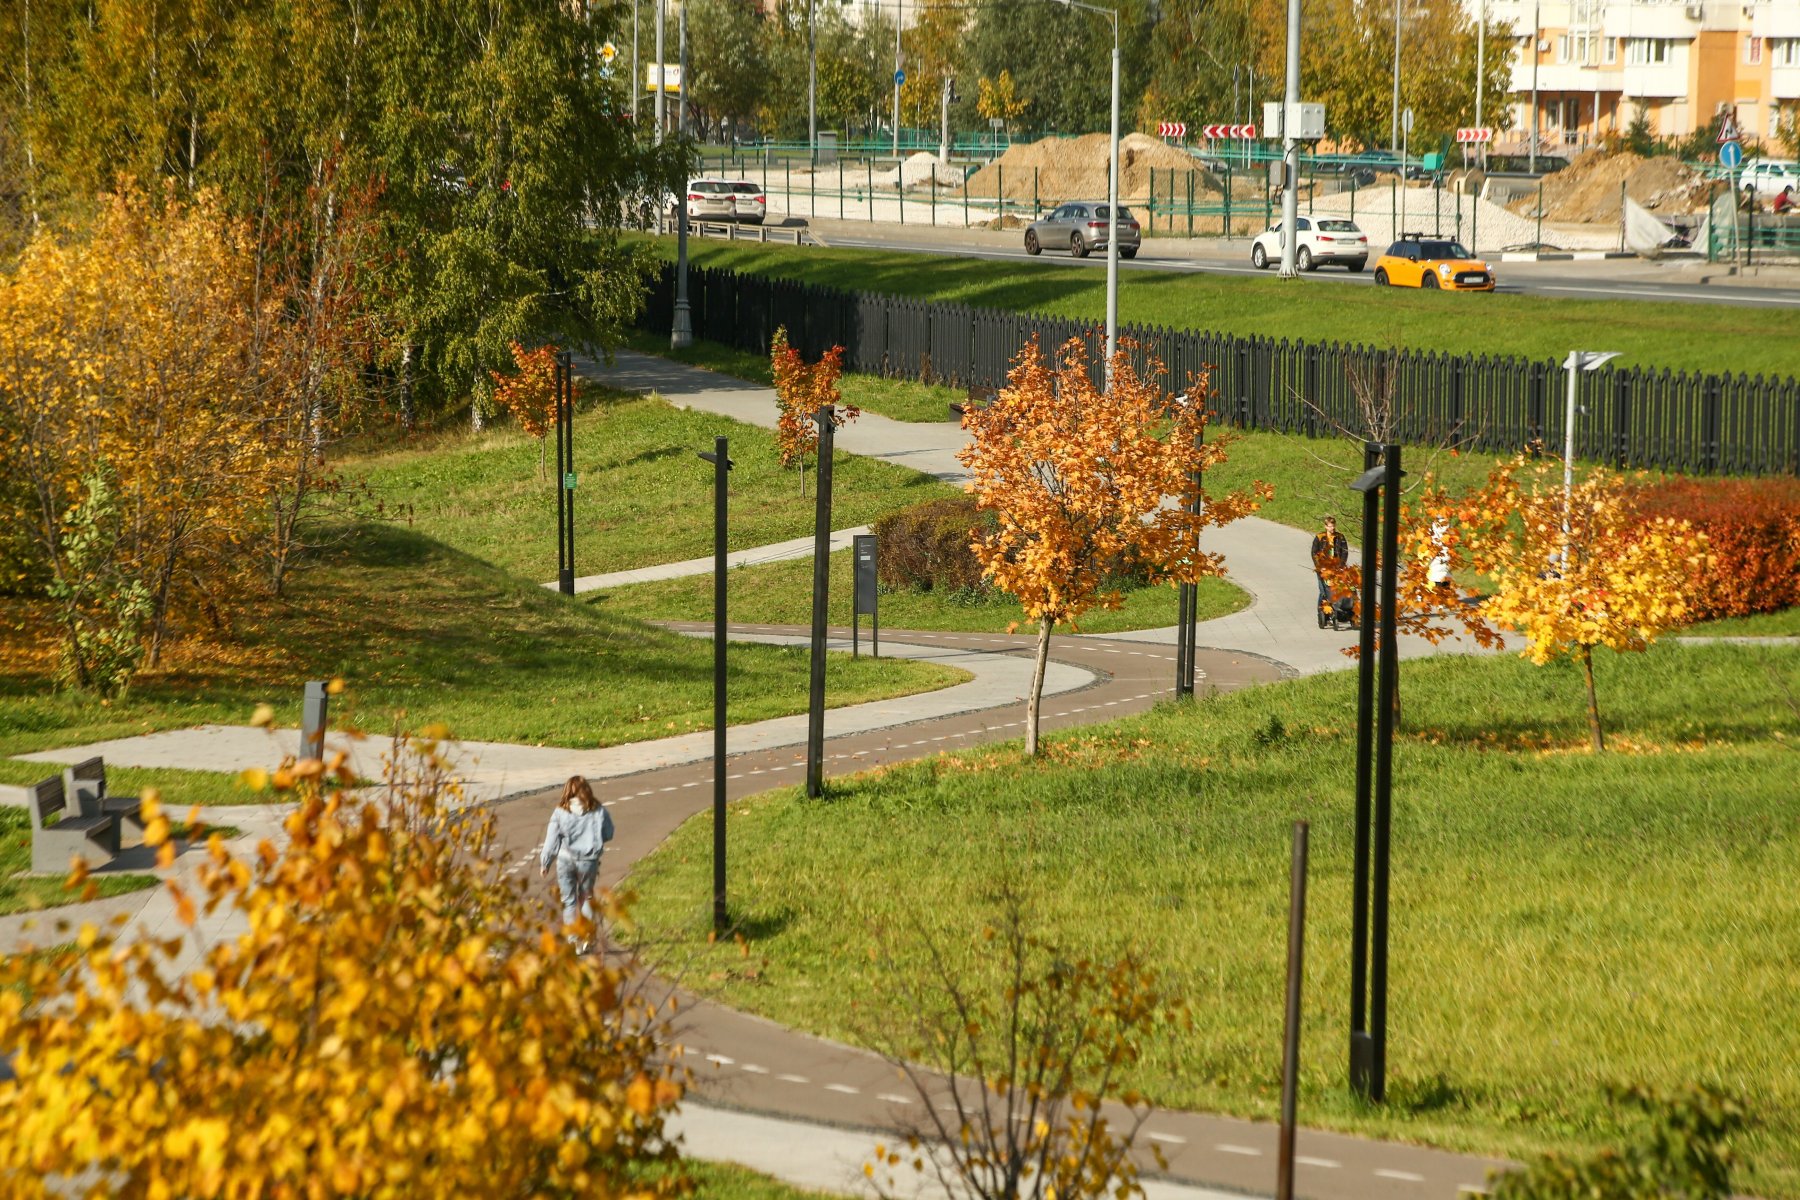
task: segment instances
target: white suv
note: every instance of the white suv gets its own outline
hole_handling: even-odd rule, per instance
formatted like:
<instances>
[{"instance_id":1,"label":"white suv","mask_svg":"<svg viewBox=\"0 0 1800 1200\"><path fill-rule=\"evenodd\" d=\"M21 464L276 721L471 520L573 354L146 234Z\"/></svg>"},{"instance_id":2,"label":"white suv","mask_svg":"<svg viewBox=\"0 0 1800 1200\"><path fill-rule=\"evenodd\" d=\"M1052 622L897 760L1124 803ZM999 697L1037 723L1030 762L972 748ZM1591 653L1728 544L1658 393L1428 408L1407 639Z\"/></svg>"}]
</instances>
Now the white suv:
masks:
<instances>
[{"instance_id":1,"label":"white suv","mask_svg":"<svg viewBox=\"0 0 1800 1200\"><path fill-rule=\"evenodd\" d=\"M1755 159L1744 164L1737 185L1739 190L1752 186L1760 197L1773 197L1778 195L1787 187L1793 187L1796 193L1800 195L1800 162L1789 160Z\"/></svg>"},{"instance_id":2,"label":"white suv","mask_svg":"<svg viewBox=\"0 0 1800 1200\"><path fill-rule=\"evenodd\" d=\"M1298 240L1295 263L1300 271L1313 271L1319 264L1332 263L1344 265L1352 272L1363 271L1369 252L1367 237L1352 221L1336 218L1311 218L1303 216L1297 218ZM1280 261L1283 244L1282 225L1278 223L1253 240L1251 251L1252 265L1260 270Z\"/></svg>"}]
</instances>

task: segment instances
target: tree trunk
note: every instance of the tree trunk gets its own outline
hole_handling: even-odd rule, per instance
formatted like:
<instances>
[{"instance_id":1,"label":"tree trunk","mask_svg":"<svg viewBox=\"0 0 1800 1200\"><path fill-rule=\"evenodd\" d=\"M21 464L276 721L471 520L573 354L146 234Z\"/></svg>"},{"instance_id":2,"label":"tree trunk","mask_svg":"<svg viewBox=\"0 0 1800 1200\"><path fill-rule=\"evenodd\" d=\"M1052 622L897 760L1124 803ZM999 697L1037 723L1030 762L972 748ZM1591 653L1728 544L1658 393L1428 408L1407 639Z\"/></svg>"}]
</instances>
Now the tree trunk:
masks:
<instances>
[{"instance_id":1,"label":"tree trunk","mask_svg":"<svg viewBox=\"0 0 1800 1200\"><path fill-rule=\"evenodd\" d=\"M1025 755L1032 758L1037 754L1042 692L1046 673L1051 631L1055 622L1045 617L1040 622L1032 685L1028 700L1025 741Z\"/></svg>"},{"instance_id":2,"label":"tree trunk","mask_svg":"<svg viewBox=\"0 0 1800 1200\"><path fill-rule=\"evenodd\" d=\"M1590 729L1592 750L1596 753L1602 753L1605 749L1603 732L1598 709L1592 658L1592 647L1584 645L1581 649L1581 655L1585 678L1588 716Z\"/></svg>"},{"instance_id":3,"label":"tree trunk","mask_svg":"<svg viewBox=\"0 0 1800 1200\"><path fill-rule=\"evenodd\" d=\"M404 432L409 434L413 431L412 384L412 371L413 345L409 342L403 349L400 364L399 396L401 424Z\"/></svg>"},{"instance_id":4,"label":"tree trunk","mask_svg":"<svg viewBox=\"0 0 1800 1200\"><path fill-rule=\"evenodd\" d=\"M539 462L541 482L547 480L546 445L546 436L540 436L537 440L539 441L540 457Z\"/></svg>"}]
</instances>

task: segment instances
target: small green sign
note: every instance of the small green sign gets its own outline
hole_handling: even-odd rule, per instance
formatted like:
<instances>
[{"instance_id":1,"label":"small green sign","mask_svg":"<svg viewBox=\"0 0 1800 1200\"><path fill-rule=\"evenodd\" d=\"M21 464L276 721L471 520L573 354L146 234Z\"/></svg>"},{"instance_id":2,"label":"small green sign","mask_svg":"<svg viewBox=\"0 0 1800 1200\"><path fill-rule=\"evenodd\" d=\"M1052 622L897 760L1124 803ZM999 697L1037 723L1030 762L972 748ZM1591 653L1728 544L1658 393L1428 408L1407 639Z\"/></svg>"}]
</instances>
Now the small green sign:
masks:
<instances>
[{"instance_id":1,"label":"small green sign","mask_svg":"<svg viewBox=\"0 0 1800 1200\"><path fill-rule=\"evenodd\" d=\"M565 490L576 490L577 475L573 472L563 474L563 486Z\"/></svg>"}]
</instances>

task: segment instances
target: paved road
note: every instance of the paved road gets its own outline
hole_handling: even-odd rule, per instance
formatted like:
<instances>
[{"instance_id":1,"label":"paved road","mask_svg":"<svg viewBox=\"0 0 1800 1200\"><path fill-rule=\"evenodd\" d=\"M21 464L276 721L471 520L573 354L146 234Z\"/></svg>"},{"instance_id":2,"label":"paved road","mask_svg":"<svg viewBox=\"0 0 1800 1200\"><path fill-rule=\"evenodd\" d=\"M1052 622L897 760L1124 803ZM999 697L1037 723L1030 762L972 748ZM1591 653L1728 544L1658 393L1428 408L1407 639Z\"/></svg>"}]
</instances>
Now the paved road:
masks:
<instances>
[{"instance_id":1,"label":"paved road","mask_svg":"<svg viewBox=\"0 0 1800 1200\"><path fill-rule=\"evenodd\" d=\"M683 997L680 1037L698 1081L694 1094L703 1102L849 1128L890 1131L922 1118L921 1102L887 1062L872 1053L793 1031L699 997ZM1493 1160L1306 1130L1299 1139L1298 1186L1301 1195L1383 1200L1455 1196L1459 1188L1483 1184ZM1051 658L1095 673L1096 683L1046 700L1043 728L1052 730L1144 711L1173 689L1173 658L1167 645L1059 636L1052 641ZM1168 1157L1170 1178L1257 1194L1272 1191L1276 1130L1270 1125L1193 1113L1157 1111L1144 1129L1145 1147L1154 1144ZM712 804L712 765L692 763L609 781L606 798L618 817L619 836L603 861L602 884L615 885L679 824ZM827 744L826 778L1021 734L1023 703L830 740ZM803 780L803 749L789 748L732 755L726 763L729 801ZM534 871L536 849L557 793L544 792L497 806L498 831L516 872ZM1201 650L1198 659L1203 687L1226 691L1292 674L1281 665L1242 652ZM906 642L1027 658L1035 640L1029 635L931 633L887 630L883 643ZM733 626L734 636L794 632L782 626Z\"/></svg>"},{"instance_id":2,"label":"paved road","mask_svg":"<svg viewBox=\"0 0 1800 1200\"><path fill-rule=\"evenodd\" d=\"M1716 304L1763 308L1800 308L1800 286L1756 286L1718 280L1725 268L1715 266L1705 279L1687 267L1661 267L1624 260L1602 262L1498 264L1499 292L1564 298L1615 299ZM916 230L878 224L818 221L830 246L886 249L1026 264L1074 265L1104 270L1105 256L1093 254L1083 261L1064 254L1026 255L1016 235L999 236L959 230ZM1196 250L1172 239L1165 246L1150 238L1134 260L1120 262L1121 270L1262 276L1275 285L1275 271L1258 271L1249 265L1247 240ZM1343 286L1373 286L1372 272L1353 274L1337 268L1322 268L1305 278ZM1787 272L1780 278L1800 280L1799 270Z\"/></svg>"}]
</instances>

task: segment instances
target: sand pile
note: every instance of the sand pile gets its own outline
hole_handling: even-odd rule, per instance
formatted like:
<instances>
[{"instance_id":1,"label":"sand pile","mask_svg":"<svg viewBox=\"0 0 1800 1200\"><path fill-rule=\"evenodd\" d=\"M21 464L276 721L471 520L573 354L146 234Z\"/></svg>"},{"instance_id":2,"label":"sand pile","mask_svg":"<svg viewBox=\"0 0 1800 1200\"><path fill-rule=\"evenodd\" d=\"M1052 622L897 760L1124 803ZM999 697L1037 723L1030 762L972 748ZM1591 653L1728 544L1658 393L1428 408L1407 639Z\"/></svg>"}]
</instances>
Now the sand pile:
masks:
<instances>
[{"instance_id":1,"label":"sand pile","mask_svg":"<svg viewBox=\"0 0 1800 1200\"><path fill-rule=\"evenodd\" d=\"M1106 134L1091 134L1073 138L1046 138L1034 143L1015 145L970 178L967 191L971 198L994 197L1003 186L1006 199L1030 202L1034 197L1045 206L1071 199L1102 199L1107 195L1111 138ZM1195 159L1185 151L1138 132L1120 138L1120 199L1141 204L1149 196L1151 171L1156 171L1158 196L1166 195L1170 170L1176 173L1176 187L1185 200L1186 175L1195 174L1195 199L1212 192L1199 182L1207 176Z\"/></svg>"},{"instance_id":2,"label":"sand pile","mask_svg":"<svg viewBox=\"0 0 1800 1200\"><path fill-rule=\"evenodd\" d=\"M1359 189L1354 198L1354 220L1368 236L1373 256L1403 232L1439 233L1446 237L1458 234L1458 197L1453 193L1418 187L1404 189L1405 215L1398 214L1400 193L1381 186ZM1460 235L1466 245L1473 237L1477 253L1492 257L1505 247L1522 247L1536 242L1538 222L1492 202L1462 195ZM1611 249L1616 244L1617 230L1579 230L1546 222L1543 228L1543 243L1564 249ZM1352 197L1347 192L1316 199L1311 210L1316 215L1352 215ZM1303 199L1301 212L1308 211Z\"/></svg>"},{"instance_id":3,"label":"sand pile","mask_svg":"<svg viewBox=\"0 0 1800 1200\"><path fill-rule=\"evenodd\" d=\"M919 151L906 158L897 168L875 173L871 183L878 188L894 188L898 186L908 190L929 186L934 175L938 188L959 187L964 183L964 169L946 164L929 151Z\"/></svg>"},{"instance_id":4,"label":"sand pile","mask_svg":"<svg viewBox=\"0 0 1800 1200\"><path fill-rule=\"evenodd\" d=\"M1692 211L1704 205L1707 189L1704 177L1672 158L1660 157L1645 159L1629 152L1610 154L1592 150L1576 158L1568 167L1543 178L1544 219L1548 221L1583 224L1616 224L1621 219L1621 183L1633 200L1647 208L1667 213ZM1509 207L1520 214L1535 214L1537 197L1533 195L1515 200Z\"/></svg>"}]
</instances>

